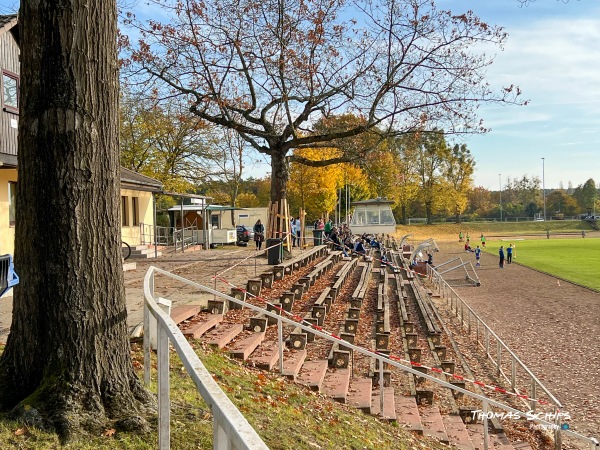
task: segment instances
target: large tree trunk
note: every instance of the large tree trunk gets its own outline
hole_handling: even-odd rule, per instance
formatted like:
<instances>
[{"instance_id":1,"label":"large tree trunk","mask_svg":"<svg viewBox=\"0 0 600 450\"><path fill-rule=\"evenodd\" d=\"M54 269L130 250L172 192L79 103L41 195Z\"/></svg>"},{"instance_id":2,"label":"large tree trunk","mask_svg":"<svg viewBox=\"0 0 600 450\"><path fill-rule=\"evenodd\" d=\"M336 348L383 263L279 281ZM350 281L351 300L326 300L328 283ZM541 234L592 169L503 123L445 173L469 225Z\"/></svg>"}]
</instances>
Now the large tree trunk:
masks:
<instances>
[{"instance_id":1,"label":"large tree trunk","mask_svg":"<svg viewBox=\"0 0 600 450\"><path fill-rule=\"evenodd\" d=\"M426 203L425 201L426 219L426 223L428 224L432 224L432 203L429 201L427 201Z\"/></svg>"},{"instance_id":2,"label":"large tree trunk","mask_svg":"<svg viewBox=\"0 0 600 450\"><path fill-rule=\"evenodd\" d=\"M284 244L290 251L292 247L292 240L290 226L290 219L289 210L287 202L287 186L289 179L289 168L285 151L275 148L271 154L271 166L272 170L271 177L271 202L270 211L272 216L269 221L268 227L268 236L272 238L284 238Z\"/></svg>"},{"instance_id":3,"label":"large tree trunk","mask_svg":"<svg viewBox=\"0 0 600 450\"><path fill-rule=\"evenodd\" d=\"M135 375L130 357L121 259L119 194L117 24L115 1L54 0L22 0L19 17L21 34L21 103L19 133L18 176L15 248L15 262L21 281L15 292L11 330L5 350L0 360L0 409L21 413L39 426L53 427L67 440L72 432L83 428L96 431L113 419L128 427L144 426L143 412L154 403Z\"/></svg>"},{"instance_id":4,"label":"large tree trunk","mask_svg":"<svg viewBox=\"0 0 600 450\"><path fill-rule=\"evenodd\" d=\"M272 171L271 178L271 201L274 203L282 199L287 198L287 184L289 180L289 168L285 153L281 150L275 149L271 154L271 167Z\"/></svg>"}]
</instances>

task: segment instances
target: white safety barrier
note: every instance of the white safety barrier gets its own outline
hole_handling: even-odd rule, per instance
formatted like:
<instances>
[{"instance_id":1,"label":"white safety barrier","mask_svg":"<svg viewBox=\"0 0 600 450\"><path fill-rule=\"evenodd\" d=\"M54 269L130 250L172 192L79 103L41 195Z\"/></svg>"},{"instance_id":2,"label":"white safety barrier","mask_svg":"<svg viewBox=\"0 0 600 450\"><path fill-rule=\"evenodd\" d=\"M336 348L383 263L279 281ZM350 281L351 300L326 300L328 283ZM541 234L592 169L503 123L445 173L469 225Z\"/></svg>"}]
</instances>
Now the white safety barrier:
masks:
<instances>
[{"instance_id":1,"label":"white safety barrier","mask_svg":"<svg viewBox=\"0 0 600 450\"><path fill-rule=\"evenodd\" d=\"M170 450L170 429L169 344L172 344L202 397L212 411L213 419L213 449L218 450L268 450L267 446L219 386L205 367L177 326L165 311L158 305L154 296L154 272L159 269L151 267L144 278L144 381L147 386L150 382L150 315L156 320L158 333L157 355L158 363L158 418L159 450Z\"/></svg>"}]
</instances>

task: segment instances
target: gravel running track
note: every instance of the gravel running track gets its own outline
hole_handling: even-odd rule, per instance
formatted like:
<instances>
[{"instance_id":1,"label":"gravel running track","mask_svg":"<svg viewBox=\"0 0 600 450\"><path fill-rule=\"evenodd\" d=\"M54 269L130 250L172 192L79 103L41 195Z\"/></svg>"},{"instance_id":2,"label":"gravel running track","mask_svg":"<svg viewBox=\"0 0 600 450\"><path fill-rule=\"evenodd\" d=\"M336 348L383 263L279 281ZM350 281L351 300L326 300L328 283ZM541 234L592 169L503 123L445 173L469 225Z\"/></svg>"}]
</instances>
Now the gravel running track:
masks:
<instances>
[{"instance_id":1,"label":"gravel running track","mask_svg":"<svg viewBox=\"0 0 600 450\"><path fill-rule=\"evenodd\" d=\"M497 256L482 254L482 266L476 270L481 282L481 287L454 287L456 291L517 355L561 402L564 406L563 410L571 415L570 428L586 436L600 438L600 294L596 292L536 271L521 265L516 261L500 270ZM434 265L459 257L476 265L474 253L464 252L463 242L438 242L441 251L435 254Z\"/></svg>"}]
</instances>

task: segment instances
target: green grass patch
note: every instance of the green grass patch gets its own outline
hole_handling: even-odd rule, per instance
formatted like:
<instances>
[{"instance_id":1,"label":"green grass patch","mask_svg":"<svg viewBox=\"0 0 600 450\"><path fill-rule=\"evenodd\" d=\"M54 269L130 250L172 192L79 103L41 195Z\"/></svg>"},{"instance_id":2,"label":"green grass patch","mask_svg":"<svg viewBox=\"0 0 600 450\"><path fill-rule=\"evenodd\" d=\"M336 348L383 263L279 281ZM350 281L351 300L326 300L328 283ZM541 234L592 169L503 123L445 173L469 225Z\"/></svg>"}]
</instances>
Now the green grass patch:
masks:
<instances>
[{"instance_id":1,"label":"green grass patch","mask_svg":"<svg viewBox=\"0 0 600 450\"><path fill-rule=\"evenodd\" d=\"M487 241L487 246L484 251L497 257L499 246L508 247L511 243L516 246L513 255L513 261L526 266L596 290L600 290L600 279L597 275L600 271L600 258L596 255L600 254L600 238L584 238L570 238L551 239L534 239L514 240L506 239L502 240L496 239Z\"/></svg>"}]
</instances>

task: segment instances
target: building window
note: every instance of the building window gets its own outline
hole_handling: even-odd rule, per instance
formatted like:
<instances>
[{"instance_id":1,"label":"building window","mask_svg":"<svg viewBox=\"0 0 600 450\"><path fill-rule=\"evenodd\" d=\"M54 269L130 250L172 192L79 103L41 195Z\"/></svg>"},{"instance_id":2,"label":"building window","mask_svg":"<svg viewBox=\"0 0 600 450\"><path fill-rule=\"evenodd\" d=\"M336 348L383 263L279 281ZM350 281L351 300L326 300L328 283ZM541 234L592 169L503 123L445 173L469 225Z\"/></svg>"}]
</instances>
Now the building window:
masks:
<instances>
[{"instance_id":1,"label":"building window","mask_svg":"<svg viewBox=\"0 0 600 450\"><path fill-rule=\"evenodd\" d=\"M3 71L2 76L3 107L5 111L18 112L19 108L19 76L10 72Z\"/></svg>"},{"instance_id":2,"label":"building window","mask_svg":"<svg viewBox=\"0 0 600 450\"><path fill-rule=\"evenodd\" d=\"M132 197L132 213L133 225L135 226L139 225L139 201L138 197Z\"/></svg>"},{"instance_id":3,"label":"building window","mask_svg":"<svg viewBox=\"0 0 600 450\"><path fill-rule=\"evenodd\" d=\"M9 214L9 227L15 227L16 207L16 193L17 183L13 182L8 182L8 192Z\"/></svg>"},{"instance_id":4,"label":"building window","mask_svg":"<svg viewBox=\"0 0 600 450\"><path fill-rule=\"evenodd\" d=\"M121 202L122 222L122 226L129 226L129 198L126 196L121 196Z\"/></svg>"},{"instance_id":5,"label":"building window","mask_svg":"<svg viewBox=\"0 0 600 450\"><path fill-rule=\"evenodd\" d=\"M219 216L217 215L211 215L211 228L219 228Z\"/></svg>"}]
</instances>

